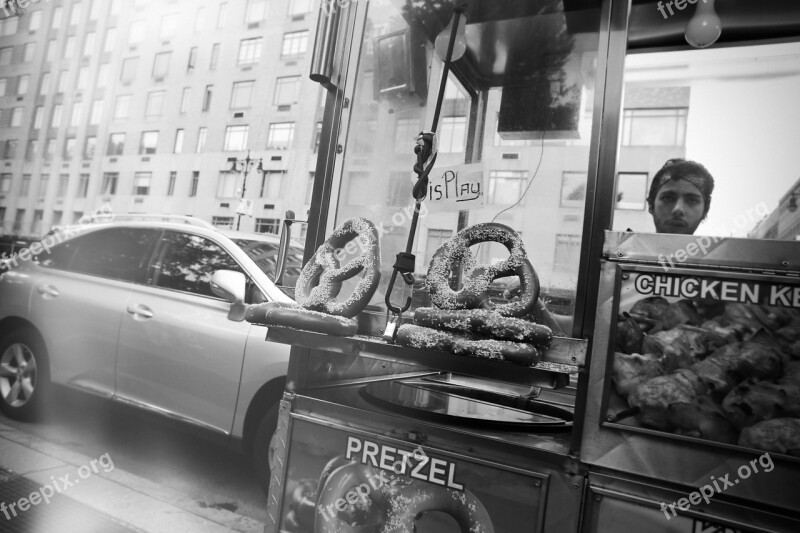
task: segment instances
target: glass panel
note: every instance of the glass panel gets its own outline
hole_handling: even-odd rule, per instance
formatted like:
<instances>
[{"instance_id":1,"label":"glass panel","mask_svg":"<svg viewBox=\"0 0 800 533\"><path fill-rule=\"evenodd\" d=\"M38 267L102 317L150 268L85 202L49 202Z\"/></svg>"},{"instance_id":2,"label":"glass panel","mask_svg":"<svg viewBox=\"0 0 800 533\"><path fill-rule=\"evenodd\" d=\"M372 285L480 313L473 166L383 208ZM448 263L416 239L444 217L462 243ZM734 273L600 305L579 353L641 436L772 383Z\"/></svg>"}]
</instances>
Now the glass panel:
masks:
<instances>
[{"instance_id":1,"label":"glass panel","mask_svg":"<svg viewBox=\"0 0 800 533\"><path fill-rule=\"evenodd\" d=\"M566 334L571 333L586 194L600 18L598 9L564 11L562 2L547 2L547 7L525 2L499 3L486 0L469 3L466 28L467 54L454 63L444 96L437 131L439 153L435 169L468 163L482 163L476 187L478 201L439 207L433 193L424 201L413 251L416 257L414 292L422 289L431 258L440 245L464 226L493 221L511 226L521 234L529 257L542 283L542 302L553 301L556 293L562 305L552 311ZM381 310L395 255L405 250L413 208L411 190L415 180L415 136L431 127L444 62L434 53L433 41L451 19L451 4L393 0L365 6L368 10L347 132L335 224L354 216L365 216L381 228L382 284L370 304ZM483 244L471 248L477 264L491 264L509 256L504 246ZM392 300L401 304L412 291L400 280ZM498 298L513 279L496 281ZM415 295L414 302L428 301Z\"/></svg>"},{"instance_id":2,"label":"glass panel","mask_svg":"<svg viewBox=\"0 0 800 533\"><path fill-rule=\"evenodd\" d=\"M626 59L625 82L618 163L617 201L613 229L646 232L675 233L796 240L800 235L800 214L797 210L800 182L797 172L800 155L791 142L800 136L800 69L800 43L790 43L680 51L629 54ZM686 159L701 164L714 179L713 192L703 191L681 178L702 174L700 167L689 165L675 166L660 173L667 160ZM700 198L700 204L690 204L695 199L678 190L670 191L681 184ZM647 199L652 183L658 188L651 204Z\"/></svg>"}]
</instances>

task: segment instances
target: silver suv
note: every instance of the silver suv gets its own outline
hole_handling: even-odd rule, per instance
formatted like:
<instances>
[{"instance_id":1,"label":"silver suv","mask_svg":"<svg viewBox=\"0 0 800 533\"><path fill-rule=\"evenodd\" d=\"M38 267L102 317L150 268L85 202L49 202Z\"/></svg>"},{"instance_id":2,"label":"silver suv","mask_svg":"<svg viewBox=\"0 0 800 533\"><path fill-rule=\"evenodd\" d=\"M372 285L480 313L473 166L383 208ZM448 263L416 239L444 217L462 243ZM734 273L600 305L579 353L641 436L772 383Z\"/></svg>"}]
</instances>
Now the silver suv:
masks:
<instances>
[{"instance_id":1,"label":"silver suv","mask_svg":"<svg viewBox=\"0 0 800 533\"><path fill-rule=\"evenodd\" d=\"M12 419L31 419L46 400L49 384L56 383L136 406L199 426L241 444L253 457L259 478L265 485L269 480L268 451L277 418L277 403L283 393L290 347L265 342L266 328L242 321L246 305L266 301L292 301L268 277L275 274L279 239L269 235L222 231L198 219L171 217L161 220L126 220L116 216L112 222L75 227L75 234L46 251L32 243L29 251L13 257L0 277L0 409ZM286 279L290 282L302 265L302 248L294 245L289 248Z\"/></svg>"}]
</instances>

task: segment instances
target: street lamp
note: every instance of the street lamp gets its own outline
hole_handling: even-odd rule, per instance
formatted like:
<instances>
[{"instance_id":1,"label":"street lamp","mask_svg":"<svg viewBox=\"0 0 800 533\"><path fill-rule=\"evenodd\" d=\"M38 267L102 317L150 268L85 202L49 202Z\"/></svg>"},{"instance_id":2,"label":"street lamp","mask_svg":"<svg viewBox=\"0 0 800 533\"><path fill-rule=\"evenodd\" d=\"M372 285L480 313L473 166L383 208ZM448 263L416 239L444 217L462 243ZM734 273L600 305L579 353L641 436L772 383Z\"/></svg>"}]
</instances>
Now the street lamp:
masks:
<instances>
[{"instance_id":1,"label":"street lamp","mask_svg":"<svg viewBox=\"0 0 800 533\"><path fill-rule=\"evenodd\" d=\"M254 159L250 159L250 149L248 151L245 159L233 159L231 162L231 172L239 173L243 172L243 182L241 190L239 210L236 229L239 230L242 213L243 201L245 197L247 176L253 165L258 164L257 170L261 172L263 171L262 158Z\"/></svg>"}]
</instances>

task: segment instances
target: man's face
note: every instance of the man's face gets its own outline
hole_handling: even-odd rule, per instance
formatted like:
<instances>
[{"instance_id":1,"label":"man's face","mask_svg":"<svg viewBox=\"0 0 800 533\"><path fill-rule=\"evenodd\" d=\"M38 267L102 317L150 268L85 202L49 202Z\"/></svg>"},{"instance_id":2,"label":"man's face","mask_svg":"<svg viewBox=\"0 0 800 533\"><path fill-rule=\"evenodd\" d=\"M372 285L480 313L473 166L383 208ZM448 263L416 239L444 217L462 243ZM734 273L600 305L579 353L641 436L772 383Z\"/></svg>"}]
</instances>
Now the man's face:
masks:
<instances>
[{"instance_id":1,"label":"man's face","mask_svg":"<svg viewBox=\"0 0 800 533\"><path fill-rule=\"evenodd\" d=\"M658 190L651 213L653 217L657 233L693 234L704 217L704 202L702 194L697 187L682 179L668 181Z\"/></svg>"}]
</instances>

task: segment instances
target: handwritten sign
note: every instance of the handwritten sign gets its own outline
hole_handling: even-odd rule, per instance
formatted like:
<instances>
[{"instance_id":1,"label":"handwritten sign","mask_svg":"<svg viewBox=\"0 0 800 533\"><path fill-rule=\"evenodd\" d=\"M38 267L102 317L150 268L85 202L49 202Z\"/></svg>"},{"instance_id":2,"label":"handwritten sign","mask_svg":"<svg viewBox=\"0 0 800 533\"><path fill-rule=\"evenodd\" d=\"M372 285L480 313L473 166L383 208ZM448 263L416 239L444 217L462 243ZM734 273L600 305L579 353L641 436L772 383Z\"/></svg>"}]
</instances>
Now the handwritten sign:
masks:
<instances>
[{"instance_id":1,"label":"handwritten sign","mask_svg":"<svg viewBox=\"0 0 800 533\"><path fill-rule=\"evenodd\" d=\"M429 177L428 193L426 198L426 202L431 212L443 212L467 210L481 207L484 203L484 171L483 164L467 164L448 167L434 168Z\"/></svg>"}]
</instances>

